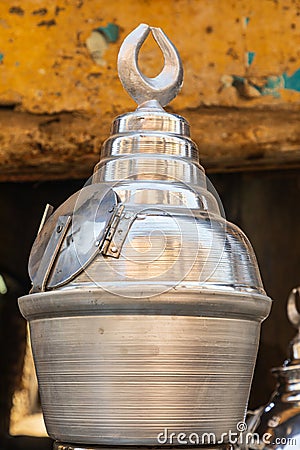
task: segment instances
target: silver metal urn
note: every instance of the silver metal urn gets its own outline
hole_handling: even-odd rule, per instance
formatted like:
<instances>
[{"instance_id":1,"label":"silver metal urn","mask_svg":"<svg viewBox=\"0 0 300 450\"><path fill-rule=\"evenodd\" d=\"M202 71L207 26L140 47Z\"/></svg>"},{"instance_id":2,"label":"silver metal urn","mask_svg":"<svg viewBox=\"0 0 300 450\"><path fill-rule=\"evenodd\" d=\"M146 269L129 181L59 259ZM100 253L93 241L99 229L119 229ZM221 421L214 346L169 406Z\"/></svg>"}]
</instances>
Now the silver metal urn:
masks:
<instances>
[{"instance_id":1,"label":"silver metal urn","mask_svg":"<svg viewBox=\"0 0 300 450\"><path fill-rule=\"evenodd\" d=\"M244 445L240 447L243 450L296 450L300 448L300 314L297 308L297 301L299 304L300 292L300 287L292 290L289 296L287 306L287 311L289 319L292 324L297 330L297 334L290 344L289 349L289 356L282 366L271 370L277 378L278 382L276 391L272 395L268 404L248 414L248 439L244 439Z\"/></svg>"},{"instance_id":2,"label":"silver metal urn","mask_svg":"<svg viewBox=\"0 0 300 450\"><path fill-rule=\"evenodd\" d=\"M117 117L114 121L111 135L102 146L100 159L89 182L55 211L48 208L30 256L29 270L33 285L31 293L19 299L20 310L30 325L31 339L46 427L50 436L62 442L95 445L178 445L183 433L187 444L200 443L199 435L213 432L217 439L244 418L258 347L261 323L269 313L272 301L265 295L254 253L248 240L239 228L223 219L216 197L207 188L205 173L199 162L197 147L190 137L188 124L184 118L166 112L162 107L175 97L181 86L183 75L180 59L176 49L161 30L141 24L126 38L120 50L118 64L121 83L140 106L133 112ZM149 79L140 73L137 62L139 50L150 31L165 56L165 67L155 79Z\"/></svg>"}]
</instances>

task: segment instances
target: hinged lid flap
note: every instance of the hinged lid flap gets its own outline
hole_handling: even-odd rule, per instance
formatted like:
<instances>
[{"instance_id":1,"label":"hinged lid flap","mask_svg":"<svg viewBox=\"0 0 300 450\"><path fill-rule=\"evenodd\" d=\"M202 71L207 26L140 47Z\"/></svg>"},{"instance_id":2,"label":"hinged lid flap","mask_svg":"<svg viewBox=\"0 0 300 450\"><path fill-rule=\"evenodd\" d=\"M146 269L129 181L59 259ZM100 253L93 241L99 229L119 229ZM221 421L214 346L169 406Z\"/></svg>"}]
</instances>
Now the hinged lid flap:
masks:
<instances>
[{"instance_id":1,"label":"hinged lid flap","mask_svg":"<svg viewBox=\"0 0 300 450\"><path fill-rule=\"evenodd\" d=\"M119 200L114 190L105 188L98 184L93 184L82 189L73 195L51 215L38 235L33 245L29 261L29 273L33 283L33 292L55 288L68 282L84 269L99 251L102 245Z\"/></svg>"}]
</instances>

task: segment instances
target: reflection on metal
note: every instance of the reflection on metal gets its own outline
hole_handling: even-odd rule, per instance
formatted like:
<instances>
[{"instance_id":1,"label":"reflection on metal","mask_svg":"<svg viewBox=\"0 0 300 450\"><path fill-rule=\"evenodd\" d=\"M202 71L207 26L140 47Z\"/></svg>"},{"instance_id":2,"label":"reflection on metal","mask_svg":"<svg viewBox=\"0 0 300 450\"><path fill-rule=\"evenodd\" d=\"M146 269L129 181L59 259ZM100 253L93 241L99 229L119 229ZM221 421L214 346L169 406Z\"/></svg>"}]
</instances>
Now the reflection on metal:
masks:
<instances>
[{"instance_id":1,"label":"reflection on metal","mask_svg":"<svg viewBox=\"0 0 300 450\"><path fill-rule=\"evenodd\" d=\"M39 265L36 276L37 281L37 285L40 290L44 291L48 282L53 266L61 250L61 247L64 241L70 225L71 223L71 216L59 216L56 223L56 228L50 237L48 244L40 262Z\"/></svg>"},{"instance_id":2,"label":"reflection on metal","mask_svg":"<svg viewBox=\"0 0 300 450\"><path fill-rule=\"evenodd\" d=\"M287 311L289 319L292 324L297 330L297 334L290 344L289 351L289 358L284 362L282 367L275 368L272 371L278 380L277 390L273 394L268 404L254 412L249 413L249 423L248 432L254 433L259 435L259 442L241 448L245 450L295 450L300 448L300 346L300 315L297 303L299 304L300 292L300 287L292 290L288 299L287 306ZM269 435L269 443L264 443L264 436Z\"/></svg>"},{"instance_id":3,"label":"reflection on metal","mask_svg":"<svg viewBox=\"0 0 300 450\"><path fill-rule=\"evenodd\" d=\"M40 224L38 231L38 235L39 234L43 227L45 223L49 218L53 212L54 211L54 207L49 204L47 204L44 211Z\"/></svg>"},{"instance_id":4,"label":"reflection on metal","mask_svg":"<svg viewBox=\"0 0 300 450\"><path fill-rule=\"evenodd\" d=\"M11 436L24 435L29 436L44 437L48 436L45 427L40 403L38 390L38 386L32 354L28 329L28 336L26 344L26 351L23 370L22 380L19 389L14 392L13 401L13 405L10 416L10 428L9 432Z\"/></svg>"},{"instance_id":5,"label":"reflection on metal","mask_svg":"<svg viewBox=\"0 0 300 450\"><path fill-rule=\"evenodd\" d=\"M117 258L120 256L121 249L124 242L128 233L130 227L135 217L135 212L128 211L124 211L124 205L120 205L115 215L107 234L106 235L105 240L102 246L101 251L103 255L111 256Z\"/></svg>"},{"instance_id":6,"label":"reflection on metal","mask_svg":"<svg viewBox=\"0 0 300 450\"><path fill-rule=\"evenodd\" d=\"M119 58L120 77L127 90L140 104L135 111L114 119L111 135L102 146L100 162L96 165L93 175L81 193L76 193L49 218L35 241L30 258L30 275L35 286L34 293L19 299L20 310L29 321L45 421L50 436L62 442L96 445L157 445L157 435L167 427L170 433L178 431L178 426L187 433L214 433L217 440L244 418L259 340L260 324L269 314L271 301L265 294L254 253L248 240L238 228L224 219L218 198L208 190L204 169L200 165L197 147L190 137L189 126L184 118L167 112L161 107L176 94L181 84L182 72L180 59L173 46L161 31L155 30L154 35L164 54L165 67L159 76L149 81L137 70L130 71L136 62L140 46L151 29L142 24L124 41ZM60 217L71 217L72 223L61 244L44 292L36 276ZM85 200L72 247L67 241L76 220L78 199L82 196ZM72 259L58 261L71 249ZM112 197L116 200L106 205L101 199ZM52 277L61 276L61 284L52 283Z\"/></svg>"}]
</instances>

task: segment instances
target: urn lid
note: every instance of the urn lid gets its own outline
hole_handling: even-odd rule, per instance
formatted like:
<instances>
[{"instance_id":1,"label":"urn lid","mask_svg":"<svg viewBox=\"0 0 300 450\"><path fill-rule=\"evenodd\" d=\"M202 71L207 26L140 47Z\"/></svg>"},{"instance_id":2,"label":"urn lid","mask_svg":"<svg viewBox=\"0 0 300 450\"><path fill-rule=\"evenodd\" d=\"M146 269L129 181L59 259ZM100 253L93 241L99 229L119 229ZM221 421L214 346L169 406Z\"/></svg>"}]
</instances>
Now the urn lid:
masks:
<instances>
[{"instance_id":1,"label":"urn lid","mask_svg":"<svg viewBox=\"0 0 300 450\"><path fill-rule=\"evenodd\" d=\"M29 271L35 293L59 289L102 288L115 292L139 292L138 297L155 291L160 293L170 288L174 289L203 290L211 295L217 293L231 294L236 302L244 296L252 299L255 310L257 302L264 301L266 305L263 313L259 312L259 318L265 317L270 307L270 300L265 294L254 252L248 240L239 228L225 220L221 203L215 190L210 184L200 163L197 145L191 140L188 122L182 117L165 111L163 107L176 96L181 87L183 79L182 65L177 50L162 30L141 23L124 41L119 52L118 67L120 79L124 87L138 105L136 110L117 117L112 124L111 136L102 144L100 159L88 183L55 211L47 206L38 235L33 245L29 261ZM162 72L156 78L149 78L143 75L138 66L138 56L140 48L151 31L164 56L165 62Z\"/></svg>"}]
</instances>

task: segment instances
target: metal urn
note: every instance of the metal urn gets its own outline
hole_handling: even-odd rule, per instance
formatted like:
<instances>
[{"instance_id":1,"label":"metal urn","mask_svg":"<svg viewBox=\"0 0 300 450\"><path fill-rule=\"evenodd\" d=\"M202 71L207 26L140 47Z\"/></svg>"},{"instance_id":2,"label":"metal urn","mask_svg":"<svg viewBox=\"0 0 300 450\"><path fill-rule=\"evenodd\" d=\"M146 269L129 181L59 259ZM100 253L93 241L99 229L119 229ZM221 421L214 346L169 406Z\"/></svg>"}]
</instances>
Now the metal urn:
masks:
<instances>
[{"instance_id":1,"label":"metal urn","mask_svg":"<svg viewBox=\"0 0 300 450\"><path fill-rule=\"evenodd\" d=\"M117 117L113 122L111 136L103 143L100 159L89 182L55 211L47 209L30 255L29 271L33 286L31 293L19 299L20 310L30 325L31 339L46 427L50 436L61 443L95 445L157 445L200 444L203 433L213 433L216 440L244 419L258 347L261 323L269 314L271 303L263 288L256 259L250 243L240 229L222 217L217 199L207 188L205 173L199 162L197 145L191 140L187 120L177 115L168 113L162 108L175 97L182 85L183 73L178 52L161 29L141 24L123 41L118 58L119 76L124 87L139 105L135 111ZM140 47L151 31L165 58L164 68L156 78L147 78L140 72L137 61Z\"/></svg>"},{"instance_id":2,"label":"metal urn","mask_svg":"<svg viewBox=\"0 0 300 450\"><path fill-rule=\"evenodd\" d=\"M287 310L289 319L292 324L297 330L297 334L290 344L288 358L281 367L274 368L272 371L278 380L277 388L267 405L253 412L249 412L248 423L248 433L249 437L248 442L244 438L244 445L240 449L245 450L295 450L300 448L300 314L297 308L297 300L299 303L300 293L300 287L292 290L288 299Z\"/></svg>"}]
</instances>

